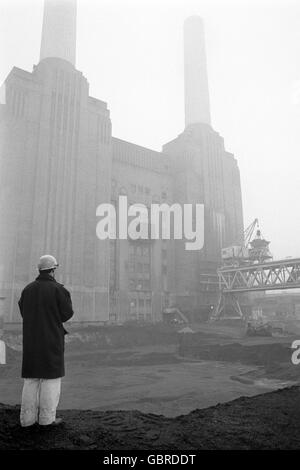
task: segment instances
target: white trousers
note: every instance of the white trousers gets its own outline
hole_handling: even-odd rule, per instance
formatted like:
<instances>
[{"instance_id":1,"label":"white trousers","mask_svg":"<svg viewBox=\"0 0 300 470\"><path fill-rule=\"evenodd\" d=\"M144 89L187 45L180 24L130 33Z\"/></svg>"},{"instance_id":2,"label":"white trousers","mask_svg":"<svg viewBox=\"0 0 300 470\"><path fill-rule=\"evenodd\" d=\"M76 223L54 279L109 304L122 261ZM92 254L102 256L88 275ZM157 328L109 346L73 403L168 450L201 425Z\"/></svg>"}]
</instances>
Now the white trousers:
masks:
<instances>
[{"instance_id":1,"label":"white trousers","mask_svg":"<svg viewBox=\"0 0 300 470\"><path fill-rule=\"evenodd\" d=\"M30 426L37 422L41 425L47 425L55 421L56 415L56 409L59 402L61 387L61 378L53 379L34 379L24 379L20 417L21 426L25 427Z\"/></svg>"},{"instance_id":2,"label":"white trousers","mask_svg":"<svg viewBox=\"0 0 300 470\"><path fill-rule=\"evenodd\" d=\"M1 365L5 365L6 363L6 346L4 341L2 340L0 340L0 363ZM0 332L1 334L1 329Z\"/></svg>"}]
</instances>

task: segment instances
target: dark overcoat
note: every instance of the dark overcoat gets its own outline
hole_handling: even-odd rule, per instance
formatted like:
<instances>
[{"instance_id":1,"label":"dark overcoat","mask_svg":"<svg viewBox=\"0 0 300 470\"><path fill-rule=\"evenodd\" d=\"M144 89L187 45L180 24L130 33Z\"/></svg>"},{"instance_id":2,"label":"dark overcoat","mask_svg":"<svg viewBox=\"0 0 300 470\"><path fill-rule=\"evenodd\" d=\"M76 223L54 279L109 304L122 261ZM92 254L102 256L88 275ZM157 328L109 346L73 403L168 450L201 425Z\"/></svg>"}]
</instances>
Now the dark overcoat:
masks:
<instances>
[{"instance_id":1,"label":"dark overcoat","mask_svg":"<svg viewBox=\"0 0 300 470\"><path fill-rule=\"evenodd\" d=\"M41 273L34 282L27 285L22 292L19 302L20 312L23 319L23 347L22 378L29 378L54 379L65 376L64 359L64 335L67 333L62 324L70 319L73 315L72 303L70 293L48 273Z\"/></svg>"}]
</instances>

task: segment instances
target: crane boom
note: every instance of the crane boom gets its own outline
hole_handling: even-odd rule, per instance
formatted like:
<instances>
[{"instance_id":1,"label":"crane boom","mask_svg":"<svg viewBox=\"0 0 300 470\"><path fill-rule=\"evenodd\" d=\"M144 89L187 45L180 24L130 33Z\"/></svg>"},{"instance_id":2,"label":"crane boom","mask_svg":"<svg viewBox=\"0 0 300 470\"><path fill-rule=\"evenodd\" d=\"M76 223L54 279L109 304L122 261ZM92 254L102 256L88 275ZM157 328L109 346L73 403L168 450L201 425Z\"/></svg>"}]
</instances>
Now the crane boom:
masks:
<instances>
[{"instance_id":1,"label":"crane boom","mask_svg":"<svg viewBox=\"0 0 300 470\"><path fill-rule=\"evenodd\" d=\"M251 263L262 262L273 257L272 256L268 248L269 242L263 239L259 226L259 222L256 217L251 224L245 229L244 234L243 245L233 245L222 249L222 259L225 266L231 265L235 266L239 266ZM252 237L256 229L256 237Z\"/></svg>"}]
</instances>

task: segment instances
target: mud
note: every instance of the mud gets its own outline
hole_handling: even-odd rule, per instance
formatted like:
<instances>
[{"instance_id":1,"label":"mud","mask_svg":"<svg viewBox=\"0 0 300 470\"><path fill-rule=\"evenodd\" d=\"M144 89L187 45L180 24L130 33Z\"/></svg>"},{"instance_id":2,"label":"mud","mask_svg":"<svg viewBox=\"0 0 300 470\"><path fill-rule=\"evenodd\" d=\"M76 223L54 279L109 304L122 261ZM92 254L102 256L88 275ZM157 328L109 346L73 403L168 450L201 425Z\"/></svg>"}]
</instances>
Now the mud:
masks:
<instances>
[{"instance_id":1,"label":"mud","mask_svg":"<svg viewBox=\"0 0 300 470\"><path fill-rule=\"evenodd\" d=\"M229 401L242 396L251 396L299 383L300 369L291 363L291 338L246 338L241 328L225 327L218 326L216 334L214 329L205 325L204 330L191 334L180 334L173 328L163 325L126 325L113 327L93 327L81 328L71 327L66 346L66 376L63 380L60 408L111 410L136 410L146 413L162 414L168 417L175 417L181 414L186 414L197 408L204 408ZM8 334L7 366L0 366L0 402L12 405L19 404L22 389L21 370L20 332L14 331Z\"/></svg>"},{"instance_id":2,"label":"mud","mask_svg":"<svg viewBox=\"0 0 300 470\"><path fill-rule=\"evenodd\" d=\"M20 376L21 362L21 335L19 331L6 332L8 365L0 367L0 402L4 403L0 410L1 427L0 436L0 448L37 448L154 449L178 449L273 448L299 448L299 388L290 385L300 385L300 366L294 366L291 362L291 342L297 338L291 336L272 338L246 338L242 328L217 326L216 331L206 324L202 330L187 334L180 334L173 328L160 325L152 326L140 326L128 325L124 327L105 327L71 328L66 347L66 376L63 383L59 412L66 420L66 424L62 429L41 437L40 430L25 431L19 428L18 418L19 408L15 405L20 402L22 383Z\"/></svg>"},{"instance_id":3,"label":"mud","mask_svg":"<svg viewBox=\"0 0 300 470\"><path fill-rule=\"evenodd\" d=\"M298 386L285 389L248 398L242 398L223 404L201 410L197 409L187 415L182 415L175 418L167 418L161 415L146 414L136 411L84 411L68 410L60 412L66 423L59 428L47 430L38 428L31 429L21 429L18 422L19 408L15 406L0 405L0 450L39 449L59 449L70 450L74 449L125 450L166 450L239 449L300 449L300 390Z\"/></svg>"}]
</instances>

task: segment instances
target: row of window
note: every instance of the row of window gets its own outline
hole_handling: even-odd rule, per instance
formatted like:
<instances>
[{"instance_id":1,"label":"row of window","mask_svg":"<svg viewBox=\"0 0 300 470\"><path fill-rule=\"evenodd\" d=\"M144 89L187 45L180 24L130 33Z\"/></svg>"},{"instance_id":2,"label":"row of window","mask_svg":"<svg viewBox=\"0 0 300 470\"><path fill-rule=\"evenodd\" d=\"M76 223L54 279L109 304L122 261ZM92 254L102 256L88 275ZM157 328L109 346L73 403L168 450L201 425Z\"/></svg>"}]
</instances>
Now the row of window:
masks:
<instances>
[{"instance_id":1,"label":"row of window","mask_svg":"<svg viewBox=\"0 0 300 470\"><path fill-rule=\"evenodd\" d=\"M132 256L142 256L149 257L150 255L150 247L146 245L141 245L133 243L130 243L129 246L129 255Z\"/></svg>"},{"instance_id":2,"label":"row of window","mask_svg":"<svg viewBox=\"0 0 300 470\"><path fill-rule=\"evenodd\" d=\"M130 190L131 194L143 196L150 196L151 192L151 188L147 186L144 186L139 184L131 183L130 186ZM112 182L112 189L114 194L118 193L117 192L121 195L128 195L127 192L128 194L127 187L123 186L118 189L117 187L118 185L117 181L113 179ZM162 190L160 196L156 194L152 196L152 201L155 203L160 203L161 199L163 201L167 200L168 194L166 190Z\"/></svg>"},{"instance_id":3,"label":"row of window","mask_svg":"<svg viewBox=\"0 0 300 470\"><path fill-rule=\"evenodd\" d=\"M151 299L137 298L139 299L133 298L132 298L130 302L130 307L133 309L137 307L142 308L146 307L147 308L151 308Z\"/></svg>"},{"instance_id":4,"label":"row of window","mask_svg":"<svg viewBox=\"0 0 300 470\"><path fill-rule=\"evenodd\" d=\"M140 194L144 194L149 195L150 193L150 189L149 187L145 187L141 185L131 184L130 187L132 193L134 194L138 192Z\"/></svg>"},{"instance_id":5,"label":"row of window","mask_svg":"<svg viewBox=\"0 0 300 470\"><path fill-rule=\"evenodd\" d=\"M150 263L146 263L131 261L129 261L128 266L129 272L142 273L149 273L151 272L151 268Z\"/></svg>"},{"instance_id":6,"label":"row of window","mask_svg":"<svg viewBox=\"0 0 300 470\"><path fill-rule=\"evenodd\" d=\"M139 194L151 195L150 194L151 191L149 187L145 187L140 185L132 184L130 185L131 191L134 194L138 193ZM162 191L161 194L161 198L162 200L166 200L168 195L166 191ZM159 196L153 196L153 200L154 199L157 201L155 202L159 202Z\"/></svg>"},{"instance_id":7,"label":"row of window","mask_svg":"<svg viewBox=\"0 0 300 470\"><path fill-rule=\"evenodd\" d=\"M151 283L150 279L140 279L134 280L136 279L130 279L129 284L129 286L130 290L135 291L150 291L151 289Z\"/></svg>"}]
</instances>

